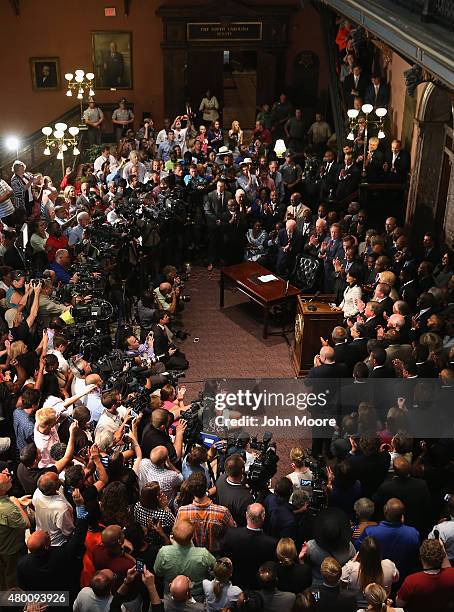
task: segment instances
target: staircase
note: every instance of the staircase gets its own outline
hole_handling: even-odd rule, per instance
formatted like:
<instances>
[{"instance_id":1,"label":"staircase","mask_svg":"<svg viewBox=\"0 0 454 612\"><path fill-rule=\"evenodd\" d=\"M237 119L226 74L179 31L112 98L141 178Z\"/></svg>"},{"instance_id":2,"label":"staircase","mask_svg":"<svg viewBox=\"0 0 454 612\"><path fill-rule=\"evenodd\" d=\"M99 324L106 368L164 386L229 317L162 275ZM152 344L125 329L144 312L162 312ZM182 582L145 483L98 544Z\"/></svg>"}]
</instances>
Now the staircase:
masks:
<instances>
[{"instance_id":1,"label":"staircase","mask_svg":"<svg viewBox=\"0 0 454 612\"><path fill-rule=\"evenodd\" d=\"M0 177L7 181L11 178L11 171L12 163L18 158L26 164L28 170L32 172L40 172L45 175L56 176L61 175L61 163L56 159L56 153L52 150L52 156L44 156L43 152L45 148L45 138L40 129L30 135L21 141L17 156L15 151L11 152L4 147L0 149ZM78 105L68 110L66 113L47 122L47 125L52 126L59 122L66 123L68 127L80 125L80 106ZM102 109L105 115L106 123L109 124L108 117L116 106L116 104L99 102L99 105ZM65 156L65 166L71 165L74 167L79 162L80 157L69 154ZM105 141L111 141L113 137L110 133L104 133ZM80 146L77 147L81 150Z\"/></svg>"},{"instance_id":2,"label":"staircase","mask_svg":"<svg viewBox=\"0 0 454 612\"><path fill-rule=\"evenodd\" d=\"M338 55L337 54L337 47L335 42L337 31L334 15L330 8L322 4L318 7L321 17L322 33L324 40L324 45L328 59L329 87L331 106L334 128L336 134L338 150L342 149L346 142L345 135L345 120L343 99L341 93L341 87L337 70Z\"/></svg>"}]
</instances>

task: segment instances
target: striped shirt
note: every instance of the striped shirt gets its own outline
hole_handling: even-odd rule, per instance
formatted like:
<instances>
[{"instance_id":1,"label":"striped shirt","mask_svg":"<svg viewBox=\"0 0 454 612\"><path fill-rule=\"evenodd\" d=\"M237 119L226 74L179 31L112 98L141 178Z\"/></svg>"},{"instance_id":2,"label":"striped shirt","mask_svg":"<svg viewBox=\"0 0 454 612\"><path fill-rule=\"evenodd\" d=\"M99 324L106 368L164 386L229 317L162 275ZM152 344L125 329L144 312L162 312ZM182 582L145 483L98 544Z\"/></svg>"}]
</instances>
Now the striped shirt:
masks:
<instances>
[{"instance_id":1,"label":"striped shirt","mask_svg":"<svg viewBox=\"0 0 454 612\"><path fill-rule=\"evenodd\" d=\"M195 528L194 536L193 540L196 546L206 548L213 553L221 550L222 539L228 527L236 527L236 524L230 512L225 506L214 504L211 500L202 504L195 501L191 504L179 508L176 520L185 520L191 522Z\"/></svg>"},{"instance_id":2,"label":"striped shirt","mask_svg":"<svg viewBox=\"0 0 454 612\"><path fill-rule=\"evenodd\" d=\"M2 199L8 196L12 195L12 190L8 184L2 179L0 179L0 200L4 200L2 201L0 203L0 219L8 216L14 213L14 206L9 196L5 200Z\"/></svg>"}]
</instances>

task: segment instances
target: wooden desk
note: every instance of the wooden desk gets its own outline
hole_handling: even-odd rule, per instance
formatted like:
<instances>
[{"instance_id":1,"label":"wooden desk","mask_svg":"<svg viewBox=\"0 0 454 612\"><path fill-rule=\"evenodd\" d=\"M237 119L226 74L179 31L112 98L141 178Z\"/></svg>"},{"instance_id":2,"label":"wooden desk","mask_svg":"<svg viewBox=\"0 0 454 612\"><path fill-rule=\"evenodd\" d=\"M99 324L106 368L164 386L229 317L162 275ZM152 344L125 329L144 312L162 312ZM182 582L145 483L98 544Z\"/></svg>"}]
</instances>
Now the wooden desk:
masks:
<instances>
[{"instance_id":1,"label":"wooden desk","mask_svg":"<svg viewBox=\"0 0 454 612\"><path fill-rule=\"evenodd\" d=\"M333 328L337 325L341 325L343 320L343 312L334 310L327 303L316 301L308 303L298 297L297 313L295 323L295 341L292 361L296 376L303 376L313 365L314 356L320 351L321 344L320 337L330 339Z\"/></svg>"},{"instance_id":2,"label":"wooden desk","mask_svg":"<svg viewBox=\"0 0 454 612\"><path fill-rule=\"evenodd\" d=\"M266 339L268 335L268 329L269 311L270 307L290 300L294 300L296 296L300 294L300 289L289 284L286 292L287 282L277 276L277 280L262 283L256 279L260 276L272 273L262 266L254 262L243 262L243 263L227 267L221 269L220 284L220 308L224 308L224 292L226 284L232 285L264 309L264 317L263 338Z\"/></svg>"}]
</instances>

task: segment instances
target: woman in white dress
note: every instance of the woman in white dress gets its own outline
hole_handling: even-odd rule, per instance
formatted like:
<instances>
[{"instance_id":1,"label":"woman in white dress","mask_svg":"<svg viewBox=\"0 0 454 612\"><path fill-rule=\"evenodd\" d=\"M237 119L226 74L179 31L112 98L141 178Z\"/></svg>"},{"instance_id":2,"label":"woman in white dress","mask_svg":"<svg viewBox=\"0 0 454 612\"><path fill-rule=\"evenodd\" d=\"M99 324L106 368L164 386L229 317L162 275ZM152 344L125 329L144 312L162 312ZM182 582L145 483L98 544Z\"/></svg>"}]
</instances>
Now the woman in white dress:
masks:
<instances>
[{"instance_id":1,"label":"woman in white dress","mask_svg":"<svg viewBox=\"0 0 454 612\"><path fill-rule=\"evenodd\" d=\"M246 236L247 241L245 259L249 261L256 261L266 254L267 232L262 227L260 221L256 221L251 229L248 229Z\"/></svg>"},{"instance_id":2,"label":"woman in white dress","mask_svg":"<svg viewBox=\"0 0 454 612\"><path fill-rule=\"evenodd\" d=\"M359 312L357 305L357 300L361 300L362 292L359 282L360 269L353 265L352 266L347 273L346 282L347 280L347 286L344 291L342 301L339 306L338 309L343 311L344 317L345 319L356 316Z\"/></svg>"}]
</instances>

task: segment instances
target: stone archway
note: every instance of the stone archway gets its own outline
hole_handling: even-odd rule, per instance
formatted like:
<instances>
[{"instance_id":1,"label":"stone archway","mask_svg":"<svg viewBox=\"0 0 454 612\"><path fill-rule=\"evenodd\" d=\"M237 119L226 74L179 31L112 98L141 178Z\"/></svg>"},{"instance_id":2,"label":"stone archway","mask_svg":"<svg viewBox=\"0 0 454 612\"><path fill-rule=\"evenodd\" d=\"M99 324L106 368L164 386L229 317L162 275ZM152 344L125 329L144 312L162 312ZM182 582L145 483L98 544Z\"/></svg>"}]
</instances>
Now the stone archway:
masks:
<instances>
[{"instance_id":1,"label":"stone archway","mask_svg":"<svg viewBox=\"0 0 454 612\"><path fill-rule=\"evenodd\" d=\"M417 137L416 156L409 197L409 209L407 221L411 223L418 237L426 231L435 230L440 236L445 228L448 211L448 188L452 171L453 142L452 138L453 124L453 100L448 92L430 83L426 87L420 102L416 121L418 133Z\"/></svg>"}]
</instances>

